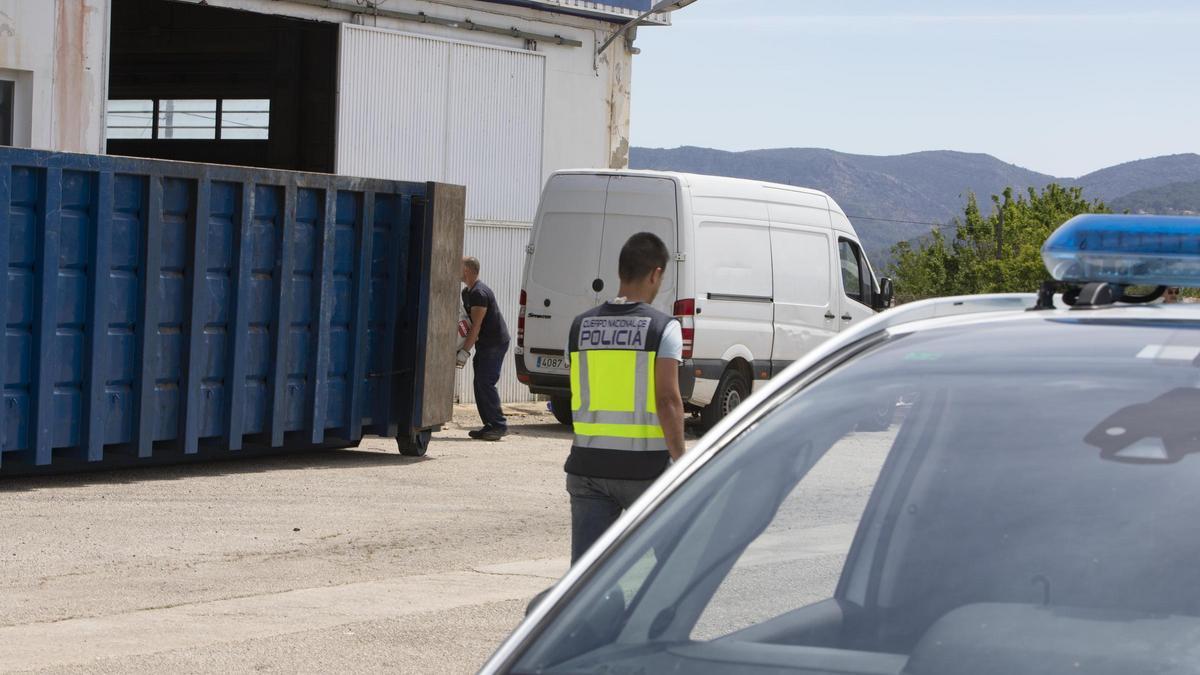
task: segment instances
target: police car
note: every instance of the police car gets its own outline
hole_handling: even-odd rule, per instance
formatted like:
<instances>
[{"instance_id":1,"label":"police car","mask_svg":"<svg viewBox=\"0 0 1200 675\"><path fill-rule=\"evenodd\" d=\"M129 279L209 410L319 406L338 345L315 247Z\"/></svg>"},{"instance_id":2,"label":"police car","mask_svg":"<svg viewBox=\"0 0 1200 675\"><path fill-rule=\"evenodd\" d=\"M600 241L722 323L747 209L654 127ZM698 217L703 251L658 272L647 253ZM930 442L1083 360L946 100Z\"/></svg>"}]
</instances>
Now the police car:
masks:
<instances>
[{"instance_id":1,"label":"police car","mask_svg":"<svg viewBox=\"0 0 1200 675\"><path fill-rule=\"evenodd\" d=\"M740 407L672 468L540 602L483 669L487 673L822 673L886 675L1200 673L1200 305L1164 304L1158 298L1164 286L1200 286L1200 218L1081 216L1066 223L1046 243L1042 254L1056 281L1038 294L950 298L914 303L886 312L818 349ZM864 431L860 421L883 402L896 411L885 431Z\"/></svg>"}]
</instances>

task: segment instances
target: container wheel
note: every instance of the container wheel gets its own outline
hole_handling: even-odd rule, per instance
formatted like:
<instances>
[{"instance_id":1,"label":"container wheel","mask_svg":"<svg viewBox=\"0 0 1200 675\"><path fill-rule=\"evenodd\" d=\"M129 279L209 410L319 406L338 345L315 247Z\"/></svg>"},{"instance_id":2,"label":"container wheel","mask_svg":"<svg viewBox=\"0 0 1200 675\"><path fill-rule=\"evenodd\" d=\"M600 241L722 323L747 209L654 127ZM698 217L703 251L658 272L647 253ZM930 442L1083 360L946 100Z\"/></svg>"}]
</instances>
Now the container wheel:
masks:
<instances>
[{"instance_id":1,"label":"container wheel","mask_svg":"<svg viewBox=\"0 0 1200 675\"><path fill-rule=\"evenodd\" d=\"M400 454L404 456L417 457L423 457L426 453L433 433L429 430L422 430L413 433L408 436L402 436L397 438L397 442Z\"/></svg>"}]
</instances>

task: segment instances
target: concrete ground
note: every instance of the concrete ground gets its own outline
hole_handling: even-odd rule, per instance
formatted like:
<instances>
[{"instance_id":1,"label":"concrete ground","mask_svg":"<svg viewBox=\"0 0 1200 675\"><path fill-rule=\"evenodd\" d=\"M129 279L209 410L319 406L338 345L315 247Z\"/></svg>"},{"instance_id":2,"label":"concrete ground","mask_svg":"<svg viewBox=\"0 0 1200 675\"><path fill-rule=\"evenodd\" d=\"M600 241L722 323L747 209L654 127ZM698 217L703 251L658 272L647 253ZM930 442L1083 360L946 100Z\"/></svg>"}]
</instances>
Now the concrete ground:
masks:
<instances>
[{"instance_id":1,"label":"concrete ground","mask_svg":"<svg viewBox=\"0 0 1200 675\"><path fill-rule=\"evenodd\" d=\"M7 480L0 491L0 670L61 673L174 672L473 672L520 620L527 600L554 582L567 568L568 514L561 469L571 438L538 403L513 410L513 434L497 444L471 440L465 433L477 423L470 408L460 408L448 430L437 434L426 458L401 458L392 441L368 440L360 449L179 466Z\"/></svg>"},{"instance_id":2,"label":"concrete ground","mask_svg":"<svg viewBox=\"0 0 1200 675\"><path fill-rule=\"evenodd\" d=\"M511 435L499 443L471 440L466 432L479 423L470 408L459 408L449 429L437 434L426 458L402 458L391 441L370 440L359 449L52 477L6 479L0 490L0 672L79 673L173 672L357 672L468 673L477 669L520 620L528 600L555 582L568 567L569 522L562 468L571 437L538 403L510 409ZM695 629L697 639L721 635L832 594L843 559L894 432L850 435L828 454L782 504L773 523L741 557Z\"/></svg>"}]
</instances>

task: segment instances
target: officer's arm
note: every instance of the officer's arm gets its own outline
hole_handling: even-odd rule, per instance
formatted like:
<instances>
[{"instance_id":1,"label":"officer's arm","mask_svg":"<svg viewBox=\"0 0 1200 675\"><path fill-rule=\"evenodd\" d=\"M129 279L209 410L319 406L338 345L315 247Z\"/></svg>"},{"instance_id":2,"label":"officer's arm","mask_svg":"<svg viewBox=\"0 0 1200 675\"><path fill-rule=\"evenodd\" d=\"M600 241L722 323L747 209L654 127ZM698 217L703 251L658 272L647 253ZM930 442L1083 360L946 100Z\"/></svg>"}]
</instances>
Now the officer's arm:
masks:
<instances>
[{"instance_id":1,"label":"officer's arm","mask_svg":"<svg viewBox=\"0 0 1200 675\"><path fill-rule=\"evenodd\" d=\"M463 350L470 351L474 346L477 340L482 326L483 320L488 310L486 306L474 306L470 308L471 325L471 329L463 345Z\"/></svg>"},{"instance_id":2,"label":"officer's arm","mask_svg":"<svg viewBox=\"0 0 1200 675\"><path fill-rule=\"evenodd\" d=\"M656 358L655 363L655 383L657 412L665 437L670 455L674 459L679 459L684 452L684 410L678 380L679 362L672 358Z\"/></svg>"}]
</instances>

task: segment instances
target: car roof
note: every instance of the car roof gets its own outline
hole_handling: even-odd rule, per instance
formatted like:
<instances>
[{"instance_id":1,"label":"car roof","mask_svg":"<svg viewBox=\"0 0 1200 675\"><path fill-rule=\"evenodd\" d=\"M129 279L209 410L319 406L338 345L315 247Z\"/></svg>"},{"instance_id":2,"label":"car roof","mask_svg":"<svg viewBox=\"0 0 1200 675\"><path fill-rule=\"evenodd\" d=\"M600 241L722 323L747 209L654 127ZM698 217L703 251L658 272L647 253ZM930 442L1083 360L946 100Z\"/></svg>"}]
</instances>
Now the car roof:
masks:
<instances>
[{"instance_id":1,"label":"car roof","mask_svg":"<svg viewBox=\"0 0 1200 675\"><path fill-rule=\"evenodd\" d=\"M811 369L837 353L868 341L877 336L907 334L943 328L981 326L998 322L1046 322L1050 320L1064 320L1098 322L1163 321L1200 322L1200 304L1188 303L1118 304L1096 308L1073 308L1062 304L1059 296L1055 297L1056 308L1031 311L1037 302L1037 294L992 294L936 298L909 303L883 312L824 342L758 389L732 413L716 425L697 445L696 450L688 453L680 464L681 475L687 472L690 464L711 449L723 445L724 440L740 432L739 428L760 414L763 404L798 385Z\"/></svg>"},{"instance_id":2,"label":"car roof","mask_svg":"<svg viewBox=\"0 0 1200 675\"><path fill-rule=\"evenodd\" d=\"M822 191L810 188L759 180L681 172L634 169L572 169L556 171L553 175L594 175L668 178L687 186L693 193L703 196L710 194L725 196L745 190L746 185L823 198L830 210L845 215L842 209L832 197Z\"/></svg>"},{"instance_id":3,"label":"car roof","mask_svg":"<svg viewBox=\"0 0 1200 675\"><path fill-rule=\"evenodd\" d=\"M1200 321L1200 303L1172 303L1118 304L1093 308L1074 308L1059 304L1053 309L1031 310L1036 298L1031 294L1008 294L987 296L967 296L960 298L943 298L930 302L924 307L913 307L905 312L905 305L893 311L898 314L889 317L890 311L878 316L883 325L876 327L890 330L902 328L904 333L939 328L987 323L1050 320L1087 320L1091 322L1166 321Z\"/></svg>"}]
</instances>

